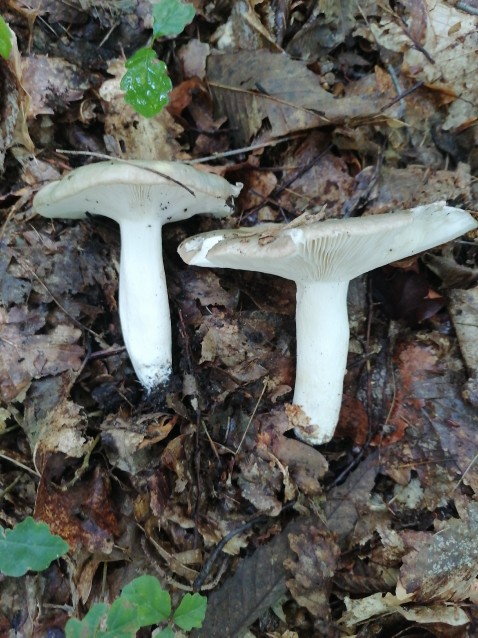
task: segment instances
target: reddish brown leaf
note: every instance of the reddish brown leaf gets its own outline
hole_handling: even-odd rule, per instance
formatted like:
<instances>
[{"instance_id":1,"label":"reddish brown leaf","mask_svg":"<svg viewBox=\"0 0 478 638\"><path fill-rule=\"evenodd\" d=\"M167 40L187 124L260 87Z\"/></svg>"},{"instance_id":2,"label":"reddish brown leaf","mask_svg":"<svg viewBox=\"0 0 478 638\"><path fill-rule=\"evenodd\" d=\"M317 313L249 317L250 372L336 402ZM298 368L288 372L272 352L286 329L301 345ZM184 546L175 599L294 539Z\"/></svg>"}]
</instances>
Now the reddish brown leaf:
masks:
<instances>
[{"instance_id":1,"label":"reddish brown leaf","mask_svg":"<svg viewBox=\"0 0 478 638\"><path fill-rule=\"evenodd\" d=\"M52 483L44 472L38 488L37 498L35 506L35 516L49 525L52 532L59 535L67 541L73 551L81 546L90 552L108 554L112 552L114 539L119 535L119 526L112 502L109 481L100 469L96 468L93 477L88 481L83 480L64 491Z\"/></svg>"}]
</instances>

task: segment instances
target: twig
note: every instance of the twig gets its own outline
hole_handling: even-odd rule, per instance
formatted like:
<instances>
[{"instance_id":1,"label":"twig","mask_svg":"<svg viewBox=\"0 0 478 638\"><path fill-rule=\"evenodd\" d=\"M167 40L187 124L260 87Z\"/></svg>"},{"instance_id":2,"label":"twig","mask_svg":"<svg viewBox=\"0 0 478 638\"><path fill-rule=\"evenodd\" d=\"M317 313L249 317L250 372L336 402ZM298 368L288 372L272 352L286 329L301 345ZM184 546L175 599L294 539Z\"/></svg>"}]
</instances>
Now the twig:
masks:
<instances>
[{"instance_id":1,"label":"twig","mask_svg":"<svg viewBox=\"0 0 478 638\"><path fill-rule=\"evenodd\" d=\"M203 584L207 577L213 565L220 553L228 542L234 537L242 532L259 523L265 522L270 519L267 515L262 514L256 516L249 521L228 533L216 546L204 564L199 575L197 577L193 584L194 591L202 590L204 588ZM295 501L291 501L282 508L281 513L282 513L292 508L296 503ZM221 571L222 567L218 570Z\"/></svg>"},{"instance_id":2,"label":"twig","mask_svg":"<svg viewBox=\"0 0 478 638\"><path fill-rule=\"evenodd\" d=\"M392 106L398 101L402 102L405 97L406 97L420 88L424 85L424 81L419 81L408 89L400 93L392 100L386 105L381 108L379 112L383 112L388 109ZM393 75L392 78L393 81ZM396 87L397 89L397 84Z\"/></svg>"},{"instance_id":3,"label":"twig","mask_svg":"<svg viewBox=\"0 0 478 638\"><path fill-rule=\"evenodd\" d=\"M19 474L7 487L0 491L0 500L2 500L15 486L19 481L21 477Z\"/></svg>"},{"instance_id":4,"label":"twig","mask_svg":"<svg viewBox=\"0 0 478 638\"><path fill-rule=\"evenodd\" d=\"M266 377L263 382L263 387L259 397L257 401L253 411L250 417L239 444L236 449L235 454L236 455L238 454L241 448L248 431L251 425L253 419L256 413L261 400L265 392L269 379L270 378Z\"/></svg>"},{"instance_id":5,"label":"twig","mask_svg":"<svg viewBox=\"0 0 478 638\"><path fill-rule=\"evenodd\" d=\"M184 160L184 163L191 164L195 164L220 159L224 157L228 157L267 147L276 145L283 142L293 139L297 139L298 135L289 135L284 137L279 138L262 143L254 144L249 146L220 153L216 153L212 155L200 158L189 160Z\"/></svg>"},{"instance_id":6,"label":"twig","mask_svg":"<svg viewBox=\"0 0 478 638\"><path fill-rule=\"evenodd\" d=\"M99 433L89 444L81 465L76 471L72 479L67 483L61 487L62 491L66 491L70 488L79 480L89 467L89 461L92 453L102 437Z\"/></svg>"},{"instance_id":7,"label":"twig","mask_svg":"<svg viewBox=\"0 0 478 638\"><path fill-rule=\"evenodd\" d=\"M201 589L211 569L217 558L227 543L234 537L258 523L267 521L268 517L262 514L257 516L233 530L224 536L215 547L204 564L199 574L193 584L194 591L202 590Z\"/></svg>"},{"instance_id":8,"label":"twig","mask_svg":"<svg viewBox=\"0 0 478 638\"><path fill-rule=\"evenodd\" d=\"M0 458L1 458L17 466L31 474L36 477L40 477L41 476L39 472L33 469L32 469L21 462L14 459L1 452L0 453Z\"/></svg>"},{"instance_id":9,"label":"twig","mask_svg":"<svg viewBox=\"0 0 478 638\"><path fill-rule=\"evenodd\" d=\"M51 297L54 302L67 317L69 317L74 324L81 329L86 331L93 335L98 341L102 347L107 349L109 346L104 341L101 336L83 324L74 317L68 311L60 302L51 291L47 285L43 281L35 272L25 259L20 258L17 254L13 253L13 257L18 261L19 265L26 269L29 273L44 289Z\"/></svg>"},{"instance_id":10,"label":"twig","mask_svg":"<svg viewBox=\"0 0 478 638\"><path fill-rule=\"evenodd\" d=\"M455 491L460 485L463 481L469 471L478 459L478 452L470 462L465 470L459 480L454 487L452 491Z\"/></svg>"}]
</instances>

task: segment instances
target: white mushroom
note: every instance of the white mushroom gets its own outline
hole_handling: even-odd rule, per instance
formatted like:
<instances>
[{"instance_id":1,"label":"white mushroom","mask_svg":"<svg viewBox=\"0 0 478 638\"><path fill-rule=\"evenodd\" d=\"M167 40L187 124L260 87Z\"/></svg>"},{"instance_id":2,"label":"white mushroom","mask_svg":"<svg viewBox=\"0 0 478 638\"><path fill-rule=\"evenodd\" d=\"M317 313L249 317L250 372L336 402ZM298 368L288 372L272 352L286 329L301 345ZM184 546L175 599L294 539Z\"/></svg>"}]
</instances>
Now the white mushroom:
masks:
<instances>
[{"instance_id":1,"label":"white mushroom","mask_svg":"<svg viewBox=\"0 0 478 638\"><path fill-rule=\"evenodd\" d=\"M265 227L214 231L187 239L179 247L179 253L187 264L251 270L277 275L295 281L297 285L296 329L297 333L297 360L295 389L293 403L301 407L309 421L306 427L296 427L297 436L312 444L322 444L332 438L339 416L348 349L349 331L346 300L349 280L366 272L389 263L418 253L453 239L477 227L476 221L466 211L446 206L444 201L399 212L351 219L316 221L313 216L305 215L289 225L269 224Z\"/></svg>"},{"instance_id":2,"label":"white mushroom","mask_svg":"<svg viewBox=\"0 0 478 638\"><path fill-rule=\"evenodd\" d=\"M121 162L113 160L89 165L74 170L61 180L49 184L40 190L34 198L33 207L37 213L50 218L83 218L88 213L108 216L119 223L121 236L121 257L119 283L119 311L125 345L138 378L148 391L168 380L172 367L170 314L162 255L161 231L163 224L188 218L198 213L209 213L221 218L232 213L232 198L238 195L242 185L234 186L221 177L203 172L182 163L153 161L135 161Z\"/></svg>"}]
</instances>

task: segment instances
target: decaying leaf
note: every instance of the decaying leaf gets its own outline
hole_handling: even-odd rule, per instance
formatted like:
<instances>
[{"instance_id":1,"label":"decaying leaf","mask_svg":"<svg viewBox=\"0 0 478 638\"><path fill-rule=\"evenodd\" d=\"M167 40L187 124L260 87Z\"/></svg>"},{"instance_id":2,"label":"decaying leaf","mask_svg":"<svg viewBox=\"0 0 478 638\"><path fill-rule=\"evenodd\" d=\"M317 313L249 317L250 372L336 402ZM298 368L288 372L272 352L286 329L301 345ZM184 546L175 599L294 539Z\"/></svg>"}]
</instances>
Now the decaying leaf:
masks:
<instances>
[{"instance_id":1,"label":"decaying leaf","mask_svg":"<svg viewBox=\"0 0 478 638\"><path fill-rule=\"evenodd\" d=\"M368 502L377 475L379 471L379 461L378 454L373 453L352 472L343 484L335 487L328 493L325 508L327 523L330 529L338 535L341 542L345 541L347 537L353 530L362 510Z\"/></svg>"},{"instance_id":2,"label":"decaying leaf","mask_svg":"<svg viewBox=\"0 0 478 638\"><path fill-rule=\"evenodd\" d=\"M344 598L348 610L342 618L342 622L348 627L353 627L375 616L383 616L393 613L398 613L408 620L423 624L441 623L452 626L460 626L468 624L469 619L465 611L453 605L433 605L409 607L405 608L401 606L402 602L395 596L389 593L385 594L378 593L362 599L353 600L348 597Z\"/></svg>"},{"instance_id":3,"label":"decaying leaf","mask_svg":"<svg viewBox=\"0 0 478 638\"><path fill-rule=\"evenodd\" d=\"M46 334L34 334L28 315L13 309L7 312L0 308L0 397L7 402L13 400L22 390L26 389L31 381L49 375L55 375L68 370L76 370L80 368L84 351L83 347L77 344L82 333L79 329L63 325L55 327Z\"/></svg>"},{"instance_id":4,"label":"decaying leaf","mask_svg":"<svg viewBox=\"0 0 478 638\"><path fill-rule=\"evenodd\" d=\"M296 555L294 559L287 558L284 562L284 566L292 573L293 577L287 579L287 586L293 597L299 605L305 607L326 629L330 615L329 598L332 582L337 566L340 551L334 540L334 536L326 526L317 520L314 524L306 524L297 531L288 534L290 548Z\"/></svg>"},{"instance_id":5,"label":"decaying leaf","mask_svg":"<svg viewBox=\"0 0 478 638\"><path fill-rule=\"evenodd\" d=\"M403 342L397 346L398 368L394 382L398 390L388 424L384 430L381 441L386 447L382 448L381 455L386 473L402 484L410 482L412 466L418 475L423 493L422 506L432 510L439 504L443 505L450 494L450 485L455 485L461 479L478 490L477 474L478 470L473 460L478 452L478 442L476 434L476 412L464 402L460 392L462 386L456 385L457 371L461 372L462 384L465 378L458 360L456 346L448 336L432 334L430 339L414 343ZM398 449L386 445L389 437L403 436L404 431L405 441Z\"/></svg>"},{"instance_id":6,"label":"decaying leaf","mask_svg":"<svg viewBox=\"0 0 478 638\"><path fill-rule=\"evenodd\" d=\"M195 638L206 634L209 638L233 638L244 636L249 626L263 613L277 602L287 591L286 581L289 575L283 564L287 558L294 563L296 555L289 547L289 535L300 534L307 536L307 530L309 526L315 527L318 521L312 517L292 522L277 536L271 541L257 549L253 555L243 561L233 577L226 581L223 586L209 597L205 621L200 633L194 633Z\"/></svg>"},{"instance_id":7,"label":"decaying leaf","mask_svg":"<svg viewBox=\"0 0 478 638\"><path fill-rule=\"evenodd\" d=\"M351 339L340 425L332 442L317 449L295 439L293 424L307 425L298 407L290 406L295 377L295 285L290 281L252 272L186 267L176 253L178 242L198 232L271 222L291 222L305 209L321 218L369 215L444 199L455 205L476 209L476 19L467 3L427 0L392 3L334 1L192 0L198 16L177 38L160 38L153 46L166 65L174 86L168 110L146 122L125 105L119 83L126 59L152 36L153 19L149 0L68 0L19 0L2 4L1 15L16 30L21 54L0 63L0 351L0 524L10 526L35 511L73 545L68 562L14 583L0 577L0 634L38 637L63 630L69 612L80 618L97 599L113 601L136 574L156 571L176 600L179 588L204 587L210 591L206 624L196 635L224 638L255 635L273 638L425 635L464 638L478 627L478 551L476 547L478 476L476 317L475 289L477 277L476 244L473 234L394 270L395 286L386 271L352 284L348 301ZM212 155L210 170L245 186L232 215L220 221L204 218L167 226L163 239L173 338L173 373L167 387L143 394L123 348L117 304L120 237L117 226L100 217L71 222L39 218L28 208L33 192L77 166L97 160L76 151L91 150L120 157L182 160ZM27 137L26 116L36 151ZM24 92L22 70L32 99Z\"/></svg>"},{"instance_id":8,"label":"decaying leaf","mask_svg":"<svg viewBox=\"0 0 478 638\"><path fill-rule=\"evenodd\" d=\"M478 522L478 508L475 503L470 503L467 520L451 519L436 533L423 542L417 551L412 551L404 557L396 592L399 600L406 602L430 603L436 601L462 601L466 599L478 575L478 539L476 533Z\"/></svg>"},{"instance_id":9,"label":"decaying leaf","mask_svg":"<svg viewBox=\"0 0 478 638\"><path fill-rule=\"evenodd\" d=\"M371 99L350 98L338 99L321 87L316 74L309 70L303 62L292 59L284 53L272 53L263 49L253 52L248 51L211 55L208 59L207 69L209 81L219 113L227 115L234 134L234 139L238 145L245 145L260 128L264 119L267 118L271 127L272 136L281 136L297 130L304 130L339 122L345 118L364 117L376 114L384 100L378 97Z\"/></svg>"},{"instance_id":10,"label":"decaying leaf","mask_svg":"<svg viewBox=\"0 0 478 638\"><path fill-rule=\"evenodd\" d=\"M93 553L111 554L115 536L119 536L119 523L111 501L110 484L109 480L102 470L97 468L90 480L81 482L64 490L53 484L46 473L43 474L38 490L35 511L35 516L48 524L52 532L59 535L66 540L72 549L82 547Z\"/></svg>"},{"instance_id":11,"label":"decaying leaf","mask_svg":"<svg viewBox=\"0 0 478 638\"><path fill-rule=\"evenodd\" d=\"M460 347L469 375L473 377L478 377L478 286L468 290L455 290L451 292L450 310L454 327L456 331Z\"/></svg>"},{"instance_id":12,"label":"decaying leaf","mask_svg":"<svg viewBox=\"0 0 478 638\"><path fill-rule=\"evenodd\" d=\"M443 126L446 131L476 120L476 114L472 105L476 103L478 87L476 81L477 61L474 52L478 44L477 26L478 22L476 16L456 8L441 0L425 0L424 4L426 13L424 35L420 40L420 48L415 45L414 36L404 28L397 16L385 16L379 25L371 23L370 28L380 44L391 50L404 52L402 72L416 80L424 80L433 91L443 91L452 102L449 108L448 115Z\"/></svg>"},{"instance_id":13,"label":"decaying leaf","mask_svg":"<svg viewBox=\"0 0 478 638\"><path fill-rule=\"evenodd\" d=\"M28 118L34 118L42 114L53 114L57 108L66 109L70 103L81 99L84 92L88 87L85 77L84 71L77 66L61 58L37 55L24 58L22 62L22 79L24 86L30 97L30 101L28 113Z\"/></svg>"}]
</instances>

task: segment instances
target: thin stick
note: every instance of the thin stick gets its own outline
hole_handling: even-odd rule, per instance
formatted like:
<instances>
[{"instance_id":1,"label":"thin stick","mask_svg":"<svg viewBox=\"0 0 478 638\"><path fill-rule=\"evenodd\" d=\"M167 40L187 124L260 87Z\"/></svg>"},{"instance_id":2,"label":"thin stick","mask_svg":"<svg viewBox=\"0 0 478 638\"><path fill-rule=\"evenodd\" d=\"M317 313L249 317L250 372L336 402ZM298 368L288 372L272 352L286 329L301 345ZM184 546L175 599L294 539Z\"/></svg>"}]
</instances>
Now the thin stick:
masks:
<instances>
[{"instance_id":1,"label":"thin stick","mask_svg":"<svg viewBox=\"0 0 478 638\"><path fill-rule=\"evenodd\" d=\"M253 419L257 411L259 404L262 399L266 389L269 379L270 378L266 377L263 382L263 388L257 401L244 432L239 444L234 454L237 455L239 452L250 427Z\"/></svg>"},{"instance_id":2,"label":"thin stick","mask_svg":"<svg viewBox=\"0 0 478 638\"><path fill-rule=\"evenodd\" d=\"M40 473L30 468L21 462L0 452L0 458L10 462L15 465L28 472L36 477L40 477Z\"/></svg>"},{"instance_id":3,"label":"thin stick","mask_svg":"<svg viewBox=\"0 0 478 638\"><path fill-rule=\"evenodd\" d=\"M471 468L475 463L478 459L478 452L471 461L463 473L461 477L454 487L453 490L454 491L458 488Z\"/></svg>"},{"instance_id":4,"label":"thin stick","mask_svg":"<svg viewBox=\"0 0 478 638\"><path fill-rule=\"evenodd\" d=\"M224 157L228 157L267 147L276 145L282 142L297 138L297 135L291 135L283 137L277 139L262 143L255 144L237 149L227 151L200 158L189 160L184 160L184 163L191 164L196 164L216 160Z\"/></svg>"},{"instance_id":5,"label":"thin stick","mask_svg":"<svg viewBox=\"0 0 478 638\"><path fill-rule=\"evenodd\" d=\"M28 271L52 298L54 302L67 317L69 317L74 324L81 329L87 331L95 337L105 350L109 347L99 334L98 334L73 317L63 305L62 305L49 288L35 272L25 259L20 258L17 254L13 253L13 255L20 265Z\"/></svg>"}]
</instances>

